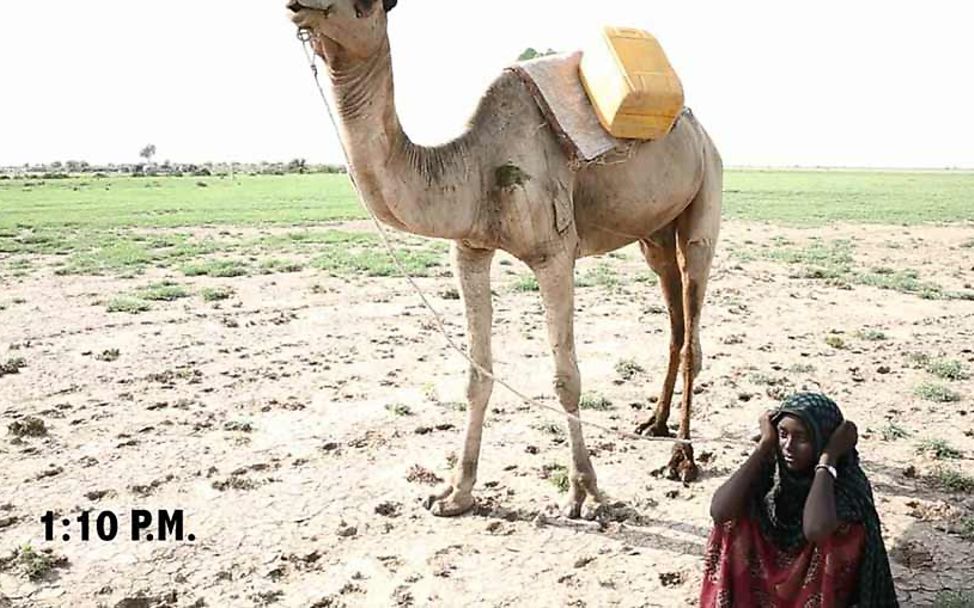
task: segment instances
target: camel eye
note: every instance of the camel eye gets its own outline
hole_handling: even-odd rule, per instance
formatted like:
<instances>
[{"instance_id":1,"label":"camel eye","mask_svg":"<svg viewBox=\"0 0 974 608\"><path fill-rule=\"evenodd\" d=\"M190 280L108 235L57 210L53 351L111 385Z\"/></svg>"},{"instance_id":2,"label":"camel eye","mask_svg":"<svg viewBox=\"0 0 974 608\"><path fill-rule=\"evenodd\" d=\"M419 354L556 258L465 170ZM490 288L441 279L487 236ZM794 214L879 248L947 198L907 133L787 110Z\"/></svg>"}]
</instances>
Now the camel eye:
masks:
<instances>
[{"instance_id":1,"label":"camel eye","mask_svg":"<svg viewBox=\"0 0 974 608\"><path fill-rule=\"evenodd\" d=\"M355 13L356 17L360 19L371 14L375 1L376 0L358 0L354 3Z\"/></svg>"}]
</instances>

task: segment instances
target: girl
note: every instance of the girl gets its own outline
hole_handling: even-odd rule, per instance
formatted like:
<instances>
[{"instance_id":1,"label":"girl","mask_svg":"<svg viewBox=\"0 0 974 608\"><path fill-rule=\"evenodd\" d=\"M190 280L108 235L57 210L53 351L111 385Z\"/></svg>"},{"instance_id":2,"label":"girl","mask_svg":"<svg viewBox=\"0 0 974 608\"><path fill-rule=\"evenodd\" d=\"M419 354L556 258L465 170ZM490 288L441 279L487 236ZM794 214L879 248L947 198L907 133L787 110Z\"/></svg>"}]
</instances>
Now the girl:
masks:
<instances>
[{"instance_id":1,"label":"girl","mask_svg":"<svg viewBox=\"0 0 974 608\"><path fill-rule=\"evenodd\" d=\"M700 607L838 608L850 606L891 608L898 605L870 485L860 466L856 445L858 437L854 423L845 420L836 404L824 395L805 393L789 397L777 410L761 416L761 437L757 449L737 472L719 488L712 499L711 514L715 524L708 545Z\"/></svg>"}]
</instances>

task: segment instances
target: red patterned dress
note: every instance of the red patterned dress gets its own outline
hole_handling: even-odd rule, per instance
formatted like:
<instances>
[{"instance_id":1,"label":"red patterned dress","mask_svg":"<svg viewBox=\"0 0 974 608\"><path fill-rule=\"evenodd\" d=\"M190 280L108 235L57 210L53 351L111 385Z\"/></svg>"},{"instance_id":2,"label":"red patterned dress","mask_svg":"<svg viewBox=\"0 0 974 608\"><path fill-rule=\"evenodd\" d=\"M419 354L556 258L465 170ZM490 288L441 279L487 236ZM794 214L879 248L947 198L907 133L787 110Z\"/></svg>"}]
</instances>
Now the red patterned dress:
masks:
<instances>
[{"instance_id":1,"label":"red patterned dress","mask_svg":"<svg viewBox=\"0 0 974 608\"><path fill-rule=\"evenodd\" d=\"M758 525L750 519L744 518L715 526L709 539L700 602L700 608L842 608L847 606L856 589L866 535L862 523L851 524L843 523L824 544L816 545L808 544L794 552L786 552L764 537Z\"/></svg>"}]
</instances>

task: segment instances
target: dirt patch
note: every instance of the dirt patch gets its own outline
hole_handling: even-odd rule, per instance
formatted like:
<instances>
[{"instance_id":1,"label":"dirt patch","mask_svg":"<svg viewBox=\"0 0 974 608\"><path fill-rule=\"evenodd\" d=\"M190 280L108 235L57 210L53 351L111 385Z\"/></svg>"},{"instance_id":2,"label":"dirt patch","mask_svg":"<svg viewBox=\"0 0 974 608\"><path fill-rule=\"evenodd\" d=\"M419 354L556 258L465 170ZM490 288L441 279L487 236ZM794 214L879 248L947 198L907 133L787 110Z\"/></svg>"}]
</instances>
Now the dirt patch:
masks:
<instances>
[{"instance_id":1,"label":"dirt patch","mask_svg":"<svg viewBox=\"0 0 974 608\"><path fill-rule=\"evenodd\" d=\"M2 593L46 606L157 602L178 593L176 605L364 606L371 605L692 605L699 588L711 493L745 458L761 412L791 390L827 391L861 429L860 451L875 492L904 605L928 606L939 589L962 589L974 557L974 481L969 474L974 451L974 312L969 301L953 297L974 285L974 249L963 247L974 231L962 227L838 226L809 230L728 221L723 229L703 318L704 365L691 424L703 480L685 486L650 474L669 461L670 444L636 442L589 428L583 432L608 503L592 523L568 524L554 516L567 488L568 437L561 417L533 409L495 384L484 433L474 510L455 520L434 520L421 504L463 453L467 361L450 350L405 281L358 274L331 276L315 270L243 277L185 277L160 268L133 279L33 274L10 284L8 297L27 301L0 314L0 350L30 362L1 378L0 486L9 508L0 508L0 555L7 557L38 535L42 508L73 518L83 509L181 508L195 542L59 542L54 575L34 581L9 559L0 574ZM580 263L575 331L586 404L581 417L628 432L651 413L666 369L669 338L665 304L637 248ZM493 271L495 373L528 394L557 407L550 384L553 370L538 293L515 288L525 268L501 254ZM104 303L147 284L177 279L191 297L158 301L139 315L106 312ZM453 279L442 272L417 280L432 298L453 338L464 345L465 322Z\"/></svg>"}]
</instances>

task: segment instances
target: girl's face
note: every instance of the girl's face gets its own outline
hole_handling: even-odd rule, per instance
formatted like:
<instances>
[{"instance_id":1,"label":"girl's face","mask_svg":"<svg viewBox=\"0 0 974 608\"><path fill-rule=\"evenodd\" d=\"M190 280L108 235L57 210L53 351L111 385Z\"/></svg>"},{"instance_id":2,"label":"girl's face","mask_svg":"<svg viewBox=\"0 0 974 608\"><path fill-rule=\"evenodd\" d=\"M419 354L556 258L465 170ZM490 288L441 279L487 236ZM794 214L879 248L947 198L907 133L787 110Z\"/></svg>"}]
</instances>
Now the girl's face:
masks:
<instances>
[{"instance_id":1,"label":"girl's face","mask_svg":"<svg viewBox=\"0 0 974 608\"><path fill-rule=\"evenodd\" d=\"M778 447L787 469L795 473L804 473L810 471L814 464L814 448L812 436L805 424L797 417L785 414L777 424L778 438Z\"/></svg>"}]
</instances>

